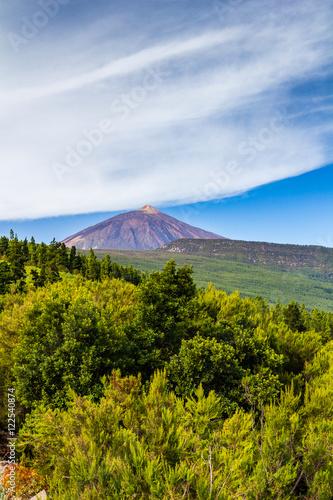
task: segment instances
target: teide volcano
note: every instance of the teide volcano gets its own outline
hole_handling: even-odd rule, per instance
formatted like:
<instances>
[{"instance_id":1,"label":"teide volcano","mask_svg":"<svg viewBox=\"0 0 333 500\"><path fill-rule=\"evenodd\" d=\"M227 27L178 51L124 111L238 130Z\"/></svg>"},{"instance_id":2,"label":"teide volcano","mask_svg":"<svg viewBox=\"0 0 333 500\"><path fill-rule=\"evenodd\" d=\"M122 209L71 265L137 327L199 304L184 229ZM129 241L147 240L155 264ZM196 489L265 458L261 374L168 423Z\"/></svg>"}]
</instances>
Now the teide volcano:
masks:
<instances>
[{"instance_id":1,"label":"teide volcano","mask_svg":"<svg viewBox=\"0 0 333 500\"><path fill-rule=\"evenodd\" d=\"M65 239L64 242L68 248L73 245L80 249L104 249L109 248L135 250L151 250L181 238L210 239L225 239L224 237L187 224L163 213L148 204L138 210L120 214L107 220L85 229Z\"/></svg>"}]
</instances>

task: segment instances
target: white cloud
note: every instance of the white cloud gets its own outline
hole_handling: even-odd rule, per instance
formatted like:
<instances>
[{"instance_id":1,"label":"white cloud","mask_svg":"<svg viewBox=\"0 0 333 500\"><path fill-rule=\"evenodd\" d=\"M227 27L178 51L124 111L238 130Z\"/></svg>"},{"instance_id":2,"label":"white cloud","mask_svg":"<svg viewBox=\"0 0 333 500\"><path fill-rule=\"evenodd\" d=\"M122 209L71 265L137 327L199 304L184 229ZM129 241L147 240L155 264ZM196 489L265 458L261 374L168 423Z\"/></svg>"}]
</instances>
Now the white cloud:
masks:
<instances>
[{"instance_id":1,"label":"white cloud","mask_svg":"<svg viewBox=\"0 0 333 500\"><path fill-rule=\"evenodd\" d=\"M179 57L183 57L194 52L203 52L213 46L217 45L222 46L227 43L232 43L234 39L238 39L240 34L232 30L226 30L222 32L204 34L187 40L175 41L165 45L148 48L136 53L117 60L101 68L95 70L64 81L50 84L46 86L42 86L27 88L20 88L13 91L5 92L2 97L2 105L11 104L19 104L22 102L28 102L34 99L39 99L71 91L79 90L83 87L87 86L108 78L126 75L143 69L159 62L170 59Z\"/></svg>"},{"instance_id":2,"label":"white cloud","mask_svg":"<svg viewBox=\"0 0 333 500\"><path fill-rule=\"evenodd\" d=\"M325 135L332 125L327 116L329 105L318 92L296 90L317 77L323 79L329 73L332 45L332 30L328 23L330 2L321 2L321 8L307 1L301 6L295 2L284 6L273 0L265 5L245 2L233 10L229 22L219 24L212 10L212 19L203 26L191 24L181 36L177 30L177 2L173 4L175 9L174 34L170 28L170 18L165 19L167 33L159 34L163 19L149 25L146 38L128 29L114 17L101 19L79 28L75 23L65 29L60 18L55 33L51 25L27 44L25 55L4 52L4 75L0 100L3 116L0 124L3 144L0 150L1 178L0 219L29 218L134 208L145 203L180 204L230 196L261 185L318 168L332 161L332 150ZM321 128L310 116L323 112ZM97 131L109 119L110 134ZM96 144L87 146L88 139Z\"/></svg>"}]
</instances>

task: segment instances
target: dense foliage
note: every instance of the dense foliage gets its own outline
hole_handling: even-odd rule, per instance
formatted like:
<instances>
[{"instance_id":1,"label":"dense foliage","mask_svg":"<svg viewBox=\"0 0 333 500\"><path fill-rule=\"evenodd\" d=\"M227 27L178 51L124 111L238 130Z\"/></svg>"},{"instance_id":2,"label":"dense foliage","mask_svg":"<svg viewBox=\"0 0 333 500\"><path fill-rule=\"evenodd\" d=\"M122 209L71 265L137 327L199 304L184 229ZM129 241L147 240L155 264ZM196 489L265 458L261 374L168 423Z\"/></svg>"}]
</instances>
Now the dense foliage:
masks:
<instances>
[{"instance_id":1,"label":"dense foliage","mask_svg":"<svg viewBox=\"0 0 333 500\"><path fill-rule=\"evenodd\" d=\"M64 244L53 240L50 245L36 244L35 239L20 241L11 230L10 239L4 236L0 237L0 295L10 291L11 284L15 284L13 290L23 291L27 284L32 283L37 288L61 280L61 273L79 274L91 280L99 280L110 277L114 277L137 284L141 282L144 274L130 266L125 267L112 262L108 254L101 260L97 259L93 250L91 249L89 255L78 254L74 245L69 251Z\"/></svg>"},{"instance_id":2,"label":"dense foliage","mask_svg":"<svg viewBox=\"0 0 333 500\"><path fill-rule=\"evenodd\" d=\"M100 264L92 251L87 258L54 242L50 246L20 242L12 234L10 239L1 238L0 359L2 412L0 417L3 428L7 420L6 403L8 387L15 387L18 404L19 446L24 474L46 484L53 500L156 498L160 499L318 499L329 500L333 495L333 315L316 309L310 311L296 302L272 307L262 298L243 298L236 292L229 294L212 286L198 290L194 284L192 267L179 267L172 259L163 269L144 276L132 268L128 273L105 257ZM44 268L46 278L43 284L37 283ZM116 278L111 267L124 273Z\"/></svg>"}]
</instances>

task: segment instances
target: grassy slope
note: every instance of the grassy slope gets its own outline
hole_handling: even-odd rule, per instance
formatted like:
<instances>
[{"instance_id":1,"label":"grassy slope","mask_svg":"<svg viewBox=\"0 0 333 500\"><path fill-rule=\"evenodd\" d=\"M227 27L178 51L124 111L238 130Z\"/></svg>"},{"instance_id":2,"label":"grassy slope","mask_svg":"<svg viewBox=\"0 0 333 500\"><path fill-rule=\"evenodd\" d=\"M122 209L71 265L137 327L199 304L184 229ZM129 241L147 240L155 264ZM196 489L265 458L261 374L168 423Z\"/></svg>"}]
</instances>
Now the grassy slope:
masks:
<instances>
[{"instance_id":1,"label":"grassy slope","mask_svg":"<svg viewBox=\"0 0 333 500\"><path fill-rule=\"evenodd\" d=\"M179 266L193 264L195 282L200 287L204 287L211 281L217 288L221 288L228 292L238 289L242 296L248 296L252 297L259 295L267 299L269 303L274 304L278 298L284 304L296 299L300 304L304 303L307 308L311 309L316 307L327 311L333 309L333 284L322 280L319 276L311 277L304 271L284 271L267 269L243 263L198 255L176 254L160 251L132 251L110 250L96 250L95 252L98 258L102 258L106 253L110 254L111 260L123 265L130 265L143 271L162 270L167 260L174 258ZM82 253L89 253L81 250Z\"/></svg>"}]
</instances>

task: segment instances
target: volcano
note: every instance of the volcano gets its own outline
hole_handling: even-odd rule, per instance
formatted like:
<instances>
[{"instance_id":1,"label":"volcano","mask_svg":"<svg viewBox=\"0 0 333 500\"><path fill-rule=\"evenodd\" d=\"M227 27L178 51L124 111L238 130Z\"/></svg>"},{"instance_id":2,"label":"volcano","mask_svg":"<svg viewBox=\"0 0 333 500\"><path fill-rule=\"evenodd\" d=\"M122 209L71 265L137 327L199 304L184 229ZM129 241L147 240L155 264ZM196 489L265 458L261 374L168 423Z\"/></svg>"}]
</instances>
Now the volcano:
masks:
<instances>
[{"instance_id":1,"label":"volcano","mask_svg":"<svg viewBox=\"0 0 333 500\"><path fill-rule=\"evenodd\" d=\"M208 239L225 239L224 237L187 224L163 213L150 205L145 205L137 211L125 212L83 230L63 240L67 247L74 246L80 249L107 249L152 250L178 239L183 238Z\"/></svg>"}]
</instances>

